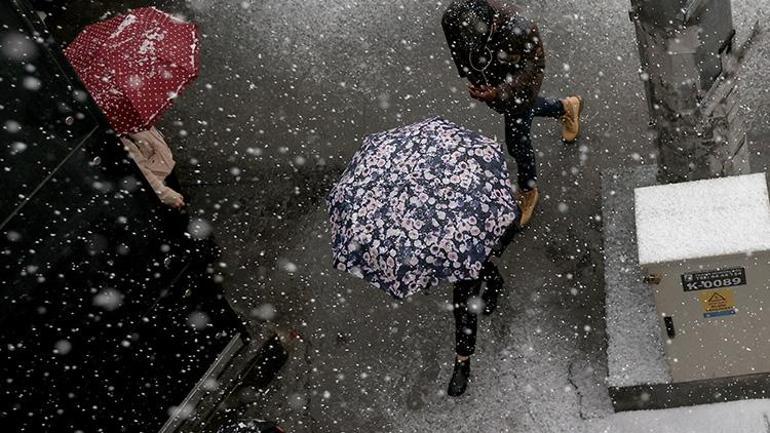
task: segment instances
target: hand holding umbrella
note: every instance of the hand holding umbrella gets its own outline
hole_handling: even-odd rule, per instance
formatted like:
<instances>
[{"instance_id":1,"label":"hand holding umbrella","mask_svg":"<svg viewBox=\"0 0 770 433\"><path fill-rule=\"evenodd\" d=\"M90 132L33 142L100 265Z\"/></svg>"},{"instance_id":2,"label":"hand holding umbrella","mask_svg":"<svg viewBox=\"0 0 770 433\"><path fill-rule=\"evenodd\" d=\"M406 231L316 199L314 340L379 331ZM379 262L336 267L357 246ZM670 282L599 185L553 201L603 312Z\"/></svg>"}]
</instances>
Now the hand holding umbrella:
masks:
<instances>
[{"instance_id":1,"label":"hand holding umbrella","mask_svg":"<svg viewBox=\"0 0 770 433\"><path fill-rule=\"evenodd\" d=\"M132 10L128 13L86 27L65 50L65 54L92 96L106 116L112 127L121 139L126 150L139 167L152 188L163 203L178 210L185 205L183 196L167 186L163 182L173 169L175 164L169 148L162 135L152 125L159 116L168 109L179 93L199 75L199 47L196 26L173 17L155 8L149 7Z\"/></svg>"}]
</instances>

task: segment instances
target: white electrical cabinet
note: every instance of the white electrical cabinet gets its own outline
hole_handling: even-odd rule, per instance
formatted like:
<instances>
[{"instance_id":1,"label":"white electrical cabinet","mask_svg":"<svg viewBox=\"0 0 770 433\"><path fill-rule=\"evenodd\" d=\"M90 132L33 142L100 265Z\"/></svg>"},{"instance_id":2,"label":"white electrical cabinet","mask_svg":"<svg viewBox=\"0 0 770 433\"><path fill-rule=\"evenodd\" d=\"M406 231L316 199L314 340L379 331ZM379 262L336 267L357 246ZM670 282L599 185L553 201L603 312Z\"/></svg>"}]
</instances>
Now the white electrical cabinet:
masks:
<instances>
[{"instance_id":1,"label":"white electrical cabinet","mask_svg":"<svg viewBox=\"0 0 770 433\"><path fill-rule=\"evenodd\" d=\"M748 175L639 188L635 190L635 205L639 263L646 281L653 290L667 359L673 382L680 382L770 372L770 203L765 174Z\"/></svg>"}]
</instances>

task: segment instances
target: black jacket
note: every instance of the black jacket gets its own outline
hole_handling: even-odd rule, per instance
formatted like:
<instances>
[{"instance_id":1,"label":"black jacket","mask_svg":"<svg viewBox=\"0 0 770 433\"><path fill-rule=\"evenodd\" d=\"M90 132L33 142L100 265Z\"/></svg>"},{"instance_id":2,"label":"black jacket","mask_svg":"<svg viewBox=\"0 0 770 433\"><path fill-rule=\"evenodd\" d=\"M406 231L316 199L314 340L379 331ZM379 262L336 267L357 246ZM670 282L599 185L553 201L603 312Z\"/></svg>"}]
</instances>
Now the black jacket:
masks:
<instances>
[{"instance_id":1,"label":"black jacket","mask_svg":"<svg viewBox=\"0 0 770 433\"><path fill-rule=\"evenodd\" d=\"M460 76L468 79L472 84L494 86L498 88L500 97L487 105L499 112L517 114L531 109L540 90L543 80L545 65L543 44L536 24L520 14L516 8L502 1L486 0L495 11L494 30L485 46L482 50L471 50L464 44L460 34L449 24L453 8L462 1L454 1L447 10L442 21L445 35ZM487 67L481 72L484 61L479 57L485 54L492 58Z\"/></svg>"}]
</instances>

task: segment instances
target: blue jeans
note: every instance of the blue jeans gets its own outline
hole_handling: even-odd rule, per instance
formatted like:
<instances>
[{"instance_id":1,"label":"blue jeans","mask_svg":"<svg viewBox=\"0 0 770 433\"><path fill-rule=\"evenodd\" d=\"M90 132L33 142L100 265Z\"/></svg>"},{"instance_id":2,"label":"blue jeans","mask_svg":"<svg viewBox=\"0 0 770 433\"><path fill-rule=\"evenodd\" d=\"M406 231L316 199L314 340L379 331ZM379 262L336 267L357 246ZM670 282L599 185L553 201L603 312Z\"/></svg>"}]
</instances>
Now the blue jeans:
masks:
<instances>
[{"instance_id":1,"label":"blue jeans","mask_svg":"<svg viewBox=\"0 0 770 433\"><path fill-rule=\"evenodd\" d=\"M532 120L536 117L544 117L561 118L565 113L561 100L541 97L537 97L532 109L523 113L505 114L505 141L509 154L515 159L518 170L518 186L523 191L528 191L536 187L537 175L536 159L530 136Z\"/></svg>"}]
</instances>

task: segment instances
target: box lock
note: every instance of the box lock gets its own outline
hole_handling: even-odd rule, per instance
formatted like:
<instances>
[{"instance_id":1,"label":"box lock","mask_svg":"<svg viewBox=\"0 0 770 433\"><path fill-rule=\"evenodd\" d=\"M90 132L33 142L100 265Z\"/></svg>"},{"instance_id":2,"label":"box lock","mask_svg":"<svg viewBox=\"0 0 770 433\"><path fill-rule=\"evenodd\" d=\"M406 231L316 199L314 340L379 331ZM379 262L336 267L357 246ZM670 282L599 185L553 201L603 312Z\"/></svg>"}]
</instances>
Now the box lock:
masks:
<instances>
[{"instance_id":1,"label":"box lock","mask_svg":"<svg viewBox=\"0 0 770 433\"><path fill-rule=\"evenodd\" d=\"M644 283L657 285L661 283L662 277L660 274L647 274L649 275L645 275L643 279Z\"/></svg>"}]
</instances>

